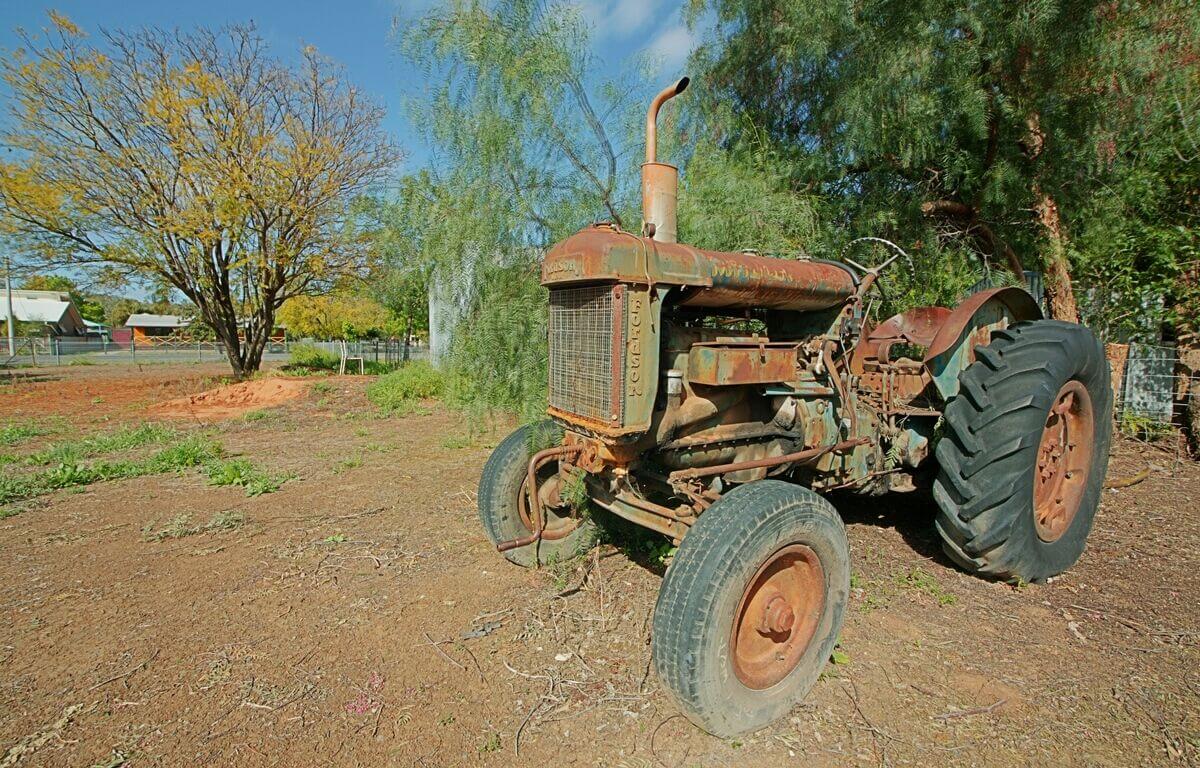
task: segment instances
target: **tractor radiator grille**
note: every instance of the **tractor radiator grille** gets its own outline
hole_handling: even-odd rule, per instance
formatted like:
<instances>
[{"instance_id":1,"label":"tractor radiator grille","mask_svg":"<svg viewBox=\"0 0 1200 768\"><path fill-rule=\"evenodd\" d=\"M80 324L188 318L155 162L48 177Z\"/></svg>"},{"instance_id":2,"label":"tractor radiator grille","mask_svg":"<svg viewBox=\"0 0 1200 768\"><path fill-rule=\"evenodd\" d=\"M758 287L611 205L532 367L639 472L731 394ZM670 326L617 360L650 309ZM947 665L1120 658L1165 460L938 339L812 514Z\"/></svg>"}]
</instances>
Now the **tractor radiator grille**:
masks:
<instances>
[{"instance_id":1,"label":"tractor radiator grille","mask_svg":"<svg viewBox=\"0 0 1200 768\"><path fill-rule=\"evenodd\" d=\"M550 291L549 340L549 403L553 408L591 420L618 426L623 418L622 334L624 325L623 286L602 286L554 289Z\"/></svg>"}]
</instances>

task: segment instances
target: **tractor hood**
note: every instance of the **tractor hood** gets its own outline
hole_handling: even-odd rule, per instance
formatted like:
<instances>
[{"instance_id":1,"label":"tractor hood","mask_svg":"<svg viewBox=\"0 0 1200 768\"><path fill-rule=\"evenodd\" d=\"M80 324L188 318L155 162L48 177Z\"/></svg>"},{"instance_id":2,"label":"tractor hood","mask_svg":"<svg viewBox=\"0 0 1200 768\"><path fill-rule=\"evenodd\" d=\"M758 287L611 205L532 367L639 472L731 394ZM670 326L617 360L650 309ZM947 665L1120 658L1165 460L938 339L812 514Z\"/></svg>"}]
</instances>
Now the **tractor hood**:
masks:
<instances>
[{"instance_id":1,"label":"tractor hood","mask_svg":"<svg viewBox=\"0 0 1200 768\"><path fill-rule=\"evenodd\" d=\"M793 260L768 257L753 253L735 253L699 250L683 244L658 241L652 237L640 237L609 224L600 224L584 229L554 246L547 254L542 267L542 284L550 288L582 283L615 282L638 285L677 286L683 288L677 303L682 306L717 308L758 308L800 311L820 310L838 306L855 293L857 278L847 266L834 262L803 259Z\"/></svg>"}]
</instances>

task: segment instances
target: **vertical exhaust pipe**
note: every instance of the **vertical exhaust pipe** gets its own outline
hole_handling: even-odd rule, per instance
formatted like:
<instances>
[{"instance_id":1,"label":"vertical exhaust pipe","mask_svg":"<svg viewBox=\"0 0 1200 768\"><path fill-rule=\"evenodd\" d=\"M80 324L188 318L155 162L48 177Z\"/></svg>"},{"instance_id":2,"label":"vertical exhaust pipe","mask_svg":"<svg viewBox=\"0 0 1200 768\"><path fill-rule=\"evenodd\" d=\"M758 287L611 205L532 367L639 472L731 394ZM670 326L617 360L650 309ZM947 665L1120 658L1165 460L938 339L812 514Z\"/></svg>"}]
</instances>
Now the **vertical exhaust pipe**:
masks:
<instances>
[{"instance_id":1,"label":"vertical exhaust pipe","mask_svg":"<svg viewBox=\"0 0 1200 768\"><path fill-rule=\"evenodd\" d=\"M684 77L675 84L661 91L651 102L646 118L646 159L641 168L642 174L643 235L652 237L659 242L677 243L677 214L678 170L676 166L657 161L657 118L659 110L665 102L683 92L689 86L689 77Z\"/></svg>"}]
</instances>

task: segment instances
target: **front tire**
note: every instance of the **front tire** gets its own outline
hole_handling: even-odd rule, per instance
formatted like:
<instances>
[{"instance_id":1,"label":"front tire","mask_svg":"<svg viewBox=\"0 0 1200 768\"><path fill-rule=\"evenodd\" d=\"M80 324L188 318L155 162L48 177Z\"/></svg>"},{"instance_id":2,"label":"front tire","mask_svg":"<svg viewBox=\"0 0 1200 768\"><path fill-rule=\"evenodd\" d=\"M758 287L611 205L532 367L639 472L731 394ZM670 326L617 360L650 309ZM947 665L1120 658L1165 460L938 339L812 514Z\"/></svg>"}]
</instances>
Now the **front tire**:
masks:
<instances>
[{"instance_id":1,"label":"front tire","mask_svg":"<svg viewBox=\"0 0 1200 768\"><path fill-rule=\"evenodd\" d=\"M709 733L727 738L758 729L787 713L810 690L831 655L842 626L849 588L849 547L842 521L830 503L810 490L777 480L762 480L734 488L703 513L684 538L662 584L654 615L652 653L658 676L686 716Z\"/></svg>"},{"instance_id":2,"label":"front tire","mask_svg":"<svg viewBox=\"0 0 1200 768\"><path fill-rule=\"evenodd\" d=\"M525 490L529 460L536 452L560 443L563 431L550 421L519 427L496 447L482 470L477 499L479 518L487 536L493 545L532 534ZM504 552L504 556L511 562L527 567L567 560L590 549L597 539L594 523L586 519L575 521L579 512L567 509L546 509L545 538L540 542ZM544 483L557 473L557 464L550 462L539 476L539 483ZM568 529L578 522L577 526L561 537L555 531Z\"/></svg>"},{"instance_id":3,"label":"front tire","mask_svg":"<svg viewBox=\"0 0 1200 768\"><path fill-rule=\"evenodd\" d=\"M1109 370L1101 345L1086 327L1061 321L1044 320L1022 323L994 333L990 345L976 349L977 360L960 375L960 393L946 406L943 437L935 448L939 469L933 492L939 508L937 525L946 553L958 564L972 572L1003 580L1040 581L1068 570L1082 554L1098 506L1109 456L1112 425L1112 395Z\"/></svg>"}]
</instances>

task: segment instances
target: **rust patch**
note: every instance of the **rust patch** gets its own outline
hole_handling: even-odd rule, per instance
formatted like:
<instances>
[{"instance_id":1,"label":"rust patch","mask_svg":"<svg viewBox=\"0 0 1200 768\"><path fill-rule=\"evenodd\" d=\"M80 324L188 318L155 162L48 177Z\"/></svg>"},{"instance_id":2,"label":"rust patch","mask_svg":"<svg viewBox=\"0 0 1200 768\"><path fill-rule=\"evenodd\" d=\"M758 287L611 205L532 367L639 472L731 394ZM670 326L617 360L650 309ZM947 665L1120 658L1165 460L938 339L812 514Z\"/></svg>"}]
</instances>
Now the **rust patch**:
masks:
<instances>
[{"instance_id":1,"label":"rust patch","mask_svg":"<svg viewBox=\"0 0 1200 768\"><path fill-rule=\"evenodd\" d=\"M690 383L718 386L778 383L794 379L796 374L797 347L796 343L772 343L764 340L760 342L730 343L706 343L694 344L689 351L688 364L688 379Z\"/></svg>"}]
</instances>

